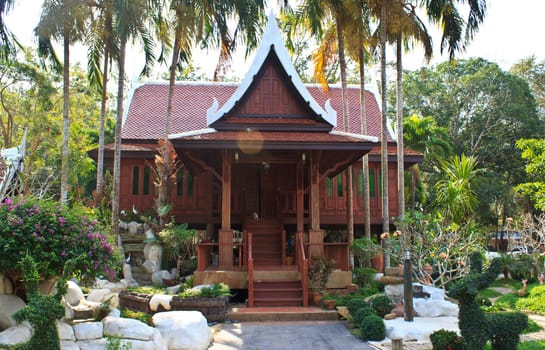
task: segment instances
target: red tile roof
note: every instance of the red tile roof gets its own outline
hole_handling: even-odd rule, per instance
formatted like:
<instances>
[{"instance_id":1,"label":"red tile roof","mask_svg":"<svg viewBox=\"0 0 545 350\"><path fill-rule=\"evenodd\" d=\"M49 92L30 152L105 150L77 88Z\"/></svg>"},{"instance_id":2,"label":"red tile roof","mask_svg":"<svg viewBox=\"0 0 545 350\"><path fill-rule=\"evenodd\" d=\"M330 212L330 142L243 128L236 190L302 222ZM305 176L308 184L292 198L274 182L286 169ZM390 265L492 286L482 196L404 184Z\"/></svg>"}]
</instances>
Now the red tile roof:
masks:
<instances>
[{"instance_id":1,"label":"red tile roof","mask_svg":"<svg viewBox=\"0 0 545 350\"><path fill-rule=\"evenodd\" d=\"M221 107L236 89L237 84L225 83L201 82L197 83L189 82L176 84L175 91L170 134L187 132L207 128L206 119L206 112L211 106L215 97ZM168 83L153 83L142 85L134 90L123 126L122 135L123 139L135 141L140 140L154 140L164 136L164 123L166 112L168 89ZM341 87L333 86L327 94L319 86L307 85L308 90L322 107L329 98L332 108L337 111L337 126L335 130L344 131L341 95ZM380 138L380 131L381 125L379 107L373 94L367 91L365 92L368 135ZM359 93L359 87L349 87L347 93L349 101L350 124L349 133L361 134L361 127ZM318 134L324 137L325 134Z\"/></svg>"}]
</instances>

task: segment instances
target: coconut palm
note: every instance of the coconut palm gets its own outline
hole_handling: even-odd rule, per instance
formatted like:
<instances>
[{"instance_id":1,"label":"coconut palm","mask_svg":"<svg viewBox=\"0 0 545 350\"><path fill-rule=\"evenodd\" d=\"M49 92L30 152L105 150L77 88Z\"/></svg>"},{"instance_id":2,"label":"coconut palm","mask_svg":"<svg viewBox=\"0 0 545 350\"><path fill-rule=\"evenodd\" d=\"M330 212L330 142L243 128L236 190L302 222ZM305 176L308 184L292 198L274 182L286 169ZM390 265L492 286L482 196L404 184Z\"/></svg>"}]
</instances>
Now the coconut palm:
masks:
<instances>
[{"instance_id":1,"label":"coconut palm","mask_svg":"<svg viewBox=\"0 0 545 350\"><path fill-rule=\"evenodd\" d=\"M442 31L441 46L441 54L444 49L448 49L450 60L455 57L456 52L464 51L466 46L478 30L486 15L487 4L487 0L474 0L470 1L462 0L420 0L419 5L424 8L430 22L438 24ZM461 16L458 5L464 5L467 3L469 7L466 22Z\"/></svg>"},{"instance_id":2,"label":"coconut palm","mask_svg":"<svg viewBox=\"0 0 545 350\"><path fill-rule=\"evenodd\" d=\"M0 59L6 59L12 54L14 50L14 46L12 42L12 35L6 26L4 20L4 16L10 12L13 8L15 1L13 0L0 0Z\"/></svg>"},{"instance_id":3,"label":"coconut palm","mask_svg":"<svg viewBox=\"0 0 545 350\"><path fill-rule=\"evenodd\" d=\"M336 34L337 53L340 71L344 131L349 132L349 113L347 93L347 81L344 33L345 23L349 23L353 18L345 5L345 1L337 0L304 0L297 11L297 17L300 21L308 26L314 36L321 38L325 32L327 40L325 42L332 42L331 37L332 33ZM347 220L347 227L349 244L354 240L353 194L353 176L352 167L349 167L346 172L347 195L346 196ZM353 256L351 256L350 261L351 266L353 266ZM318 63L323 61L323 59L318 58ZM329 29L324 31L324 26ZM331 26L334 22L334 28ZM327 50L322 52L328 52Z\"/></svg>"},{"instance_id":4,"label":"coconut palm","mask_svg":"<svg viewBox=\"0 0 545 350\"><path fill-rule=\"evenodd\" d=\"M112 232L117 233L119 213L120 166L121 150L121 130L124 111L123 100L124 102L125 76L125 59L128 40L132 38L140 38L144 46L153 47L153 42L149 27L154 27L151 23L154 18L153 15L159 13L162 5L160 0L115 0L114 5L114 27L119 36L119 58L118 62L119 70L117 96L117 109L115 133L114 163L112 201ZM151 50L146 51L146 62L150 62L155 59ZM151 66L147 64L142 74L147 73L146 68Z\"/></svg>"},{"instance_id":5,"label":"coconut palm","mask_svg":"<svg viewBox=\"0 0 545 350\"><path fill-rule=\"evenodd\" d=\"M69 89L70 83L70 45L82 39L85 32L85 22L89 15L88 8L84 6L80 6L80 1L72 0L45 0L42 6L42 11L40 20L35 30L39 43L39 52L41 56L50 58L52 63L55 68L60 70L61 65L53 46L52 41L57 40L62 40L63 50L63 132L62 151L60 202L65 205L68 199L69 150L69 142L70 122L69 107L70 93Z\"/></svg>"}]
</instances>

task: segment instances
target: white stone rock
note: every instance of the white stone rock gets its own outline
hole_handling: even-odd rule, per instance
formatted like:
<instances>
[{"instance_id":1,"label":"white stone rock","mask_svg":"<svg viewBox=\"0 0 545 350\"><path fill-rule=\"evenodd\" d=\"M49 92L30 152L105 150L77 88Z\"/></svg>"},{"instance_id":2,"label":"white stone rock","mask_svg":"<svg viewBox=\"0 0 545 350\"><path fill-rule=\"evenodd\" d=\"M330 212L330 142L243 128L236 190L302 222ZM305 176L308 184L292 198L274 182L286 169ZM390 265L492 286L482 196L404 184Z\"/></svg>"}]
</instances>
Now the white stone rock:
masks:
<instances>
[{"instance_id":1,"label":"white stone rock","mask_svg":"<svg viewBox=\"0 0 545 350\"><path fill-rule=\"evenodd\" d=\"M0 344L11 345L28 342L31 337L31 333L30 329L23 325L16 325L18 326L11 327L7 329L0 333Z\"/></svg>"},{"instance_id":2,"label":"white stone rock","mask_svg":"<svg viewBox=\"0 0 545 350\"><path fill-rule=\"evenodd\" d=\"M145 235L146 239L151 239L156 238L156 237L154 233L151 229L147 229L145 232Z\"/></svg>"},{"instance_id":3,"label":"white stone rock","mask_svg":"<svg viewBox=\"0 0 545 350\"><path fill-rule=\"evenodd\" d=\"M133 234L137 234L138 233L139 223L134 221L132 221L128 223L128 227L129 233Z\"/></svg>"},{"instance_id":4,"label":"white stone rock","mask_svg":"<svg viewBox=\"0 0 545 350\"><path fill-rule=\"evenodd\" d=\"M108 316L113 317L121 317L121 311L118 309L111 309L108 315Z\"/></svg>"},{"instance_id":5,"label":"white stone rock","mask_svg":"<svg viewBox=\"0 0 545 350\"><path fill-rule=\"evenodd\" d=\"M156 294L154 295L153 295L149 302L150 309L153 311L157 311L157 310L160 304L165 310L169 310L171 309L171 305L170 304L173 297L173 295L166 295Z\"/></svg>"},{"instance_id":6,"label":"white stone rock","mask_svg":"<svg viewBox=\"0 0 545 350\"><path fill-rule=\"evenodd\" d=\"M129 263L124 263L123 266L123 275L124 279L121 281L124 283L128 286L137 286L138 284L134 279L133 277L131 265L127 264Z\"/></svg>"},{"instance_id":7,"label":"white stone rock","mask_svg":"<svg viewBox=\"0 0 545 350\"><path fill-rule=\"evenodd\" d=\"M103 289L94 289L90 290L89 294L87 297L87 301L95 302L100 303L109 303L107 304L114 308L119 308L119 296L118 292L112 292L112 290L108 288Z\"/></svg>"},{"instance_id":8,"label":"white stone rock","mask_svg":"<svg viewBox=\"0 0 545 350\"><path fill-rule=\"evenodd\" d=\"M95 281L94 285L94 289L110 289L111 292L119 292L127 288L127 283L123 281L117 282L111 282L107 280L96 278Z\"/></svg>"},{"instance_id":9,"label":"white stone rock","mask_svg":"<svg viewBox=\"0 0 545 350\"><path fill-rule=\"evenodd\" d=\"M26 305L22 299L15 295L0 295L0 331L4 330L16 325L16 323L12 317L14 313L21 309Z\"/></svg>"},{"instance_id":10,"label":"white stone rock","mask_svg":"<svg viewBox=\"0 0 545 350\"><path fill-rule=\"evenodd\" d=\"M74 329L68 324L64 322L56 322L57 330L59 337L59 338L62 342L63 340L70 341L75 341L76 339L74 332Z\"/></svg>"},{"instance_id":11,"label":"white stone rock","mask_svg":"<svg viewBox=\"0 0 545 350\"><path fill-rule=\"evenodd\" d=\"M413 322L408 322L401 318L385 321L386 329L386 336L391 339L397 337L401 338L406 341L410 340L425 341L429 341L429 335L435 331L440 329L444 329L458 332L458 321L457 317L426 318L420 317L415 317Z\"/></svg>"},{"instance_id":12,"label":"white stone rock","mask_svg":"<svg viewBox=\"0 0 545 350\"><path fill-rule=\"evenodd\" d=\"M73 330L74 328L74 333L77 340L88 340L99 339L103 337L103 326L102 322L85 322L79 323L74 325Z\"/></svg>"},{"instance_id":13,"label":"white stone rock","mask_svg":"<svg viewBox=\"0 0 545 350\"><path fill-rule=\"evenodd\" d=\"M4 275L5 274L0 273L0 294L9 294L7 295L13 294L13 286L11 280Z\"/></svg>"},{"instance_id":14,"label":"white stone rock","mask_svg":"<svg viewBox=\"0 0 545 350\"><path fill-rule=\"evenodd\" d=\"M106 339L102 338L101 339L91 340L78 341L77 344L79 346L80 350L108 350L108 343Z\"/></svg>"},{"instance_id":15,"label":"white stone rock","mask_svg":"<svg viewBox=\"0 0 545 350\"><path fill-rule=\"evenodd\" d=\"M413 301L414 309L419 317L429 317L450 316L457 317L459 308L458 305L445 300L433 299L428 299L415 298Z\"/></svg>"},{"instance_id":16,"label":"white stone rock","mask_svg":"<svg viewBox=\"0 0 545 350\"><path fill-rule=\"evenodd\" d=\"M68 281L67 284L67 292L64 296L65 301L70 305L73 306L77 306L81 301L85 299L84 295L81 289L76 283L72 281Z\"/></svg>"},{"instance_id":17,"label":"white stone rock","mask_svg":"<svg viewBox=\"0 0 545 350\"><path fill-rule=\"evenodd\" d=\"M61 350L80 350L80 348L75 341L65 340L61 340Z\"/></svg>"},{"instance_id":18,"label":"white stone rock","mask_svg":"<svg viewBox=\"0 0 545 350\"><path fill-rule=\"evenodd\" d=\"M163 341L161 345L153 341L146 341L130 339L121 339L120 341L120 345L121 347L125 346L131 349L132 350L168 350Z\"/></svg>"},{"instance_id":19,"label":"white stone rock","mask_svg":"<svg viewBox=\"0 0 545 350\"><path fill-rule=\"evenodd\" d=\"M134 319L120 318L113 317L107 316L102 321L104 328L104 336L110 336L140 340L152 340L154 336L154 328L147 325L140 321Z\"/></svg>"},{"instance_id":20,"label":"white stone rock","mask_svg":"<svg viewBox=\"0 0 545 350\"><path fill-rule=\"evenodd\" d=\"M198 311L172 311L156 313L153 317L153 322L158 330L160 331L165 342L169 350L203 350L209 347L212 336L205 317Z\"/></svg>"},{"instance_id":21,"label":"white stone rock","mask_svg":"<svg viewBox=\"0 0 545 350\"><path fill-rule=\"evenodd\" d=\"M156 261L146 260L142 265L142 267L144 267L147 273L153 273L157 271L159 271L160 267L159 263Z\"/></svg>"},{"instance_id":22,"label":"white stone rock","mask_svg":"<svg viewBox=\"0 0 545 350\"><path fill-rule=\"evenodd\" d=\"M144 255L145 261L150 261L161 262L163 251L162 245L158 243L147 243L144 247L143 251Z\"/></svg>"},{"instance_id":23,"label":"white stone rock","mask_svg":"<svg viewBox=\"0 0 545 350\"><path fill-rule=\"evenodd\" d=\"M168 287L166 289L167 294L178 294L180 292L181 286L180 284L174 286Z\"/></svg>"},{"instance_id":24,"label":"white stone rock","mask_svg":"<svg viewBox=\"0 0 545 350\"><path fill-rule=\"evenodd\" d=\"M427 285L422 285L423 287L423 292L430 294L430 299L437 300L445 300L446 298L446 293L444 289L442 289Z\"/></svg>"},{"instance_id":25,"label":"white stone rock","mask_svg":"<svg viewBox=\"0 0 545 350\"><path fill-rule=\"evenodd\" d=\"M128 229L128 223L123 221L120 221L118 225L120 226L117 226L121 229L126 230Z\"/></svg>"},{"instance_id":26,"label":"white stone rock","mask_svg":"<svg viewBox=\"0 0 545 350\"><path fill-rule=\"evenodd\" d=\"M170 279L171 276L169 272L165 270L160 270L152 273L152 283L155 285L163 285L163 279Z\"/></svg>"}]
</instances>

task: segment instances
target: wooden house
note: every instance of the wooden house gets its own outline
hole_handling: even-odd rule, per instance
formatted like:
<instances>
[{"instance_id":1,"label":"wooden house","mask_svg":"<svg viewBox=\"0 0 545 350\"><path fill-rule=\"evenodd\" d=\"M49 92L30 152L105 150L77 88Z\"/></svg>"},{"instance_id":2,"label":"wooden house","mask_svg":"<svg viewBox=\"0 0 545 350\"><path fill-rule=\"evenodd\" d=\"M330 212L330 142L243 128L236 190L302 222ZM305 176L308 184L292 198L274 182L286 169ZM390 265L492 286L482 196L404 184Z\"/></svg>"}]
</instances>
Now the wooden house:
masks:
<instances>
[{"instance_id":1,"label":"wooden house","mask_svg":"<svg viewBox=\"0 0 545 350\"><path fill-rule=\"evenodd\" d=\"M308 263L311 256L322 256L335 259L336 269L329 279L329 288L344 288L351 283L348 243L342 232L346 227L346 170L351 168L354 174L354 215L357 234L362 235L363 222L362 157L368 153L370 166L371 222L376 233L381 233L380 113L376 95L366 90L365 98L368 135L361 135L360 90L356 86L348 89L350 124L345 132L342 113L341 88L334 86L326 93L319 86L303 84L293 66L275 20L271 16L259 48L245 78L239 83L185 82L176 84L169 137L183 166L178 174L172 212L177 221L207 231L199 247L198 268L194 275L195 283L225 282L235 289L248 289L249 305L306 305ZM141 212L152 211L154 198L152 166L158 139L164 137L168 90L168 83L146 84L135 88L131 95L122 130L122 144L120 209L131 210L134 206ZM397 217L396 145L391 133L388 142L389 162L389 217ZM422 155L406 150L405 167L420 161Z\"/></svg>"}]
</instances>

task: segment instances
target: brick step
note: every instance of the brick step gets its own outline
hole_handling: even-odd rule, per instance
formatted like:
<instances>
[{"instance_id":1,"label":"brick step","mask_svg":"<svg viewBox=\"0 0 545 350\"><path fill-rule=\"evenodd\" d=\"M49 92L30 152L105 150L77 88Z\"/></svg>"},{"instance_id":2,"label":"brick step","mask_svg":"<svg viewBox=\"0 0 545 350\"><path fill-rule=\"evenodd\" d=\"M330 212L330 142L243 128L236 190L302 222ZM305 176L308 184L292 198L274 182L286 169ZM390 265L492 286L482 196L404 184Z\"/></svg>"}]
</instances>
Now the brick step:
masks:
<instances>
[{"instance_id":1,"label":"brick step","mask_svg":"<svg viewBox=\"0 0 545 350\"><path fill-rule=\"evenodd\" d=\"M339 316L336 310L324 310L317 307L252 307L242 307L232 307L228 313L228 319L240 322L261 322L280 321L284 322L295 321L337 321Z\"/></svg>"},{"instance_id":2,"label":"brick step","mask_svg":"<svg viewBox=\"0 0 545 350\"><path fill-rule=\"evenodd\" d=\"M283 307L298 306L302 306L303 304L302 298L292 297L294 298L283 297L285 298L278 298L254 297L254 307Z\"/></svg>"}]
</instances>

